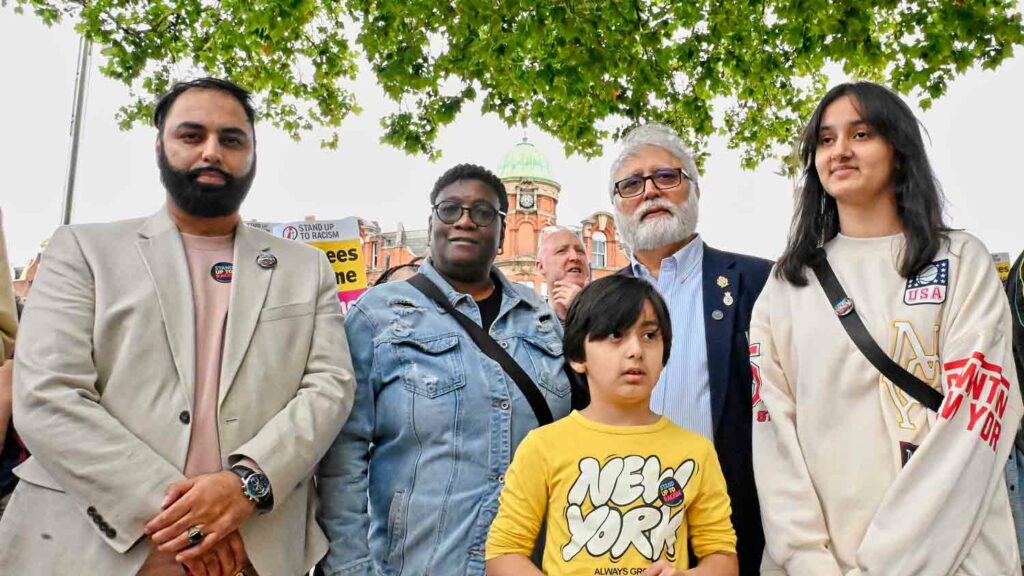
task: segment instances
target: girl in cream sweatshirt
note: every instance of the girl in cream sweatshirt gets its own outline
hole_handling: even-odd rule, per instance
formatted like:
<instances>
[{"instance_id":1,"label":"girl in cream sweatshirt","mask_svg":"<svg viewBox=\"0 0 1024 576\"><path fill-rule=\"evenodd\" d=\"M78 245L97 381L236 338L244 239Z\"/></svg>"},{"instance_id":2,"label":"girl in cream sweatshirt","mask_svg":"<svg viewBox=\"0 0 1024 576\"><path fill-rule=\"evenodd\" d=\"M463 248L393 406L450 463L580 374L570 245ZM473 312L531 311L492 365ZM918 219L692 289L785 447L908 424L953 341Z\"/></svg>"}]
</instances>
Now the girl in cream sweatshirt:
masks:
<instances>
[{"instance_id":1,"label":"girl in cream sweatshirt","mask_svg":"<svg viewBox=\"0 0 1024 576\"><path fill-rule=\"evenodd\" d=\"M943 222L942 198L927 159L916 119L903 101L883 86L861 82L833 87L813 114L800 144L805 178L787 248L755 306L749 338L753 373L754 465L767 543L762 573L798 576L1020 575L1021 566L1002 472L1023 410L1013 365L1008 306L986 247L970 234L949 230ZM820 245L873 340L900 366L945 395L938 412L931 411L879 373L853 343L809 267Z\"/></svg>"}]
</instances>

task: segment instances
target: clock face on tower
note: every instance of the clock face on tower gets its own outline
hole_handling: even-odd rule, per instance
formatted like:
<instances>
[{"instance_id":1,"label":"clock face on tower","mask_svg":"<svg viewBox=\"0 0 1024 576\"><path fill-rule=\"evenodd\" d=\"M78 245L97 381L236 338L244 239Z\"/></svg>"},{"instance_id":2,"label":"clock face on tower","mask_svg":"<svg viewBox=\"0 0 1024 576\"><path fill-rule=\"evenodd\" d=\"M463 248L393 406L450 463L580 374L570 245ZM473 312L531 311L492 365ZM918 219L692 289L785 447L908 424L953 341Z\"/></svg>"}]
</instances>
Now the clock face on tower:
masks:
<instances>
[{"instance_id":1,"label":"clock face on tower","mask_svg":"<svg viewBox=\"0 0 1024 576\"><path fill-rule=\"evenodd\" d=\"M533 192L520 192L518 196L518 201L519 207L525 210L530 210L534 209L535 205L535 196Z\"/></svg>"}]
</instances>

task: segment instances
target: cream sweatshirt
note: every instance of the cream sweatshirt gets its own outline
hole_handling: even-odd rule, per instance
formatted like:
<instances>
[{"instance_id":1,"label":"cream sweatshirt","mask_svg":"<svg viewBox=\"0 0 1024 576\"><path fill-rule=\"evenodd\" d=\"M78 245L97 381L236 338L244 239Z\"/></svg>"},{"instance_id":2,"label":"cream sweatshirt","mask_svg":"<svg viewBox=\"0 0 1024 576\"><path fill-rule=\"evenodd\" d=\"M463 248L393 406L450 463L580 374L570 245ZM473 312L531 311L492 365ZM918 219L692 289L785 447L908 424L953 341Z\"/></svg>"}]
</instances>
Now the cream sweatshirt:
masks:
<instances>
[{"instance_id":1,"label":"cream sweatshirt","mask_svg":"<svg viewBox=\"0 0 1024 576\"><path fill-rule=\"evenodd\" d=\"M766 538L766 554L761 573L797 576L918 575L1020 575L1021 569L1003 471L1023 409L1013 365L1009 308L988 251L979 240L963 232L951 232L931 265L909 280L900 276L896 268L904 236L862 239L840 236L825 245L829 261L874 340L899 364L946 395L938 414L930 411L879 374L847 335L811 270L807 287L796 287L772 276L755 306L749 334L754 381L753 434L754 466Z\"/></svg>"}]
</instances>

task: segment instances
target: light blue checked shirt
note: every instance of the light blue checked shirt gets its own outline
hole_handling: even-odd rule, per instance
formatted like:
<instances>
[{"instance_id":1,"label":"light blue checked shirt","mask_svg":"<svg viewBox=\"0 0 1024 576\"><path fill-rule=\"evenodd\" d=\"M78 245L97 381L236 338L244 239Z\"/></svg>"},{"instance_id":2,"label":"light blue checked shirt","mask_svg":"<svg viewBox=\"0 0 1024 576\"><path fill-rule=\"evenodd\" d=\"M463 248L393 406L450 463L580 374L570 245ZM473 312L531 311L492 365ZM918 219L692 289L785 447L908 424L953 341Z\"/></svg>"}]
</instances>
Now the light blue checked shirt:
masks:
<instances>
[{"instance_id":1,"label":"light blue checked shirt","mask_svg":"<svg viewBox=\"0 0 1024 576\"><path fill-rule=\"evenodd\" d=\"M665 300L670 312L673 338L669 362L651 393L651 410L667 417L679 426L700 434L713 441L713 431L702 291L702 268L704 244L697 235L687 245L671 256L662 260L658 278L654 278L646 267L631 256L632 273L637 277L643 278L655 286Z\"/></svg>"}]
</instances>

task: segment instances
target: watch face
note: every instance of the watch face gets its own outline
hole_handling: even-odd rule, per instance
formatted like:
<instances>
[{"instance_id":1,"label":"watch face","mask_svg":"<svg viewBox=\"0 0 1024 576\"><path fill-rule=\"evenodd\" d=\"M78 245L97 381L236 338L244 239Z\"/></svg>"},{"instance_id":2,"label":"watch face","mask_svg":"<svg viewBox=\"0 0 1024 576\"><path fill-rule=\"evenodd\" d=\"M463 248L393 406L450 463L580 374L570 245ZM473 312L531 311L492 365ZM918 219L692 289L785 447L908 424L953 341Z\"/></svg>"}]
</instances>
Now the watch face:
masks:
<instances>
[{"instance_id":1,"label":"watch face","mask_svg":"<svg viewBox=\"0 0 1024 576\"><path fill-rule=\"evenodd\" d=\"M260 500L266 497L270 490L270 486L269 479L263 474L255 473L248 476L245 481L247 492L253 497Z\"/></svg>"},{"instance_id":2,"label":"watch face","mask_svg":"<svg viewBox=\"0 0 1024 576\"><path fill-rule=\"evenodd\" d=\"M533 194L520 194L519 199L519 205L524 208L528 209L533 208L535 202L535 198Z\"/></svg>"}]
</instances>

